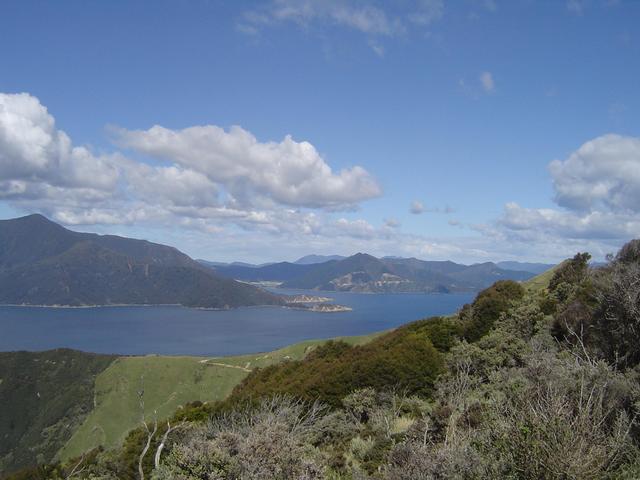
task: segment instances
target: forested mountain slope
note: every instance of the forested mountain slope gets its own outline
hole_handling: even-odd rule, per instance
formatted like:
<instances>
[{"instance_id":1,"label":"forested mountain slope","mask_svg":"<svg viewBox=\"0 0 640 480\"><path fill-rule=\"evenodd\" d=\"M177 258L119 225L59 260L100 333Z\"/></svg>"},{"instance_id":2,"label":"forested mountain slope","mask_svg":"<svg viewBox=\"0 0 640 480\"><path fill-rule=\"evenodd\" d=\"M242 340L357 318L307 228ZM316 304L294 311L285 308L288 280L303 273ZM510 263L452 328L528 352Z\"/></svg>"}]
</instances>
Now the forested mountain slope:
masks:
<instances>
[{"instance_id":1,"label":"forested mountain slope","mask_svg":"<svg viewBox=\"0 0 640 480\"><path fill-rule=\"evenodd\" d=\"M161 304L178 304L195 307L226 308L248 305L281 304L280 298L256 287L220 277L175 248L144 241L115 236L72 232L38 214L0 222L0 304L57 305Z\"/></svg>"}]
</instances>

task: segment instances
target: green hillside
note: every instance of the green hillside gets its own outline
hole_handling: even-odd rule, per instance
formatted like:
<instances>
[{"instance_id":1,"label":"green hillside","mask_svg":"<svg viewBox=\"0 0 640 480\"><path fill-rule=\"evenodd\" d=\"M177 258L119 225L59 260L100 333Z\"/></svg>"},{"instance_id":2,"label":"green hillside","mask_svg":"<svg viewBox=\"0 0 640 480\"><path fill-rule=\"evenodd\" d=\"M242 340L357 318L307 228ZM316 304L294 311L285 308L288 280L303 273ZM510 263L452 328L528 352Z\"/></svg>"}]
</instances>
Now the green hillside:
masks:
<instances>
[{"instance_id":1,"label":"green hillside","mask_svg":"<svg viewBox=\"0 0 640 480\"><path fill-rule=\"evenodd\" d=\"M57 451L70 437L93 407L94 389L94 378L114 361L114 356L91 354L65 349L59 349L43 352L0 352L0 405L2 409L0 416L0 472L51 460Z\"/></svg>"},{"instance_id":2,"label":"green hillside","mask_svg":"<svg viewBox=\"0 0 640 480\"><path fill-rule=\"evenodd\" d=\"M254 369L292 360L298 360L327 340L310 340L267 353L225 357L170 357L164 356L120 357L98 376L95 383L95 406L86 419L59 453L57 457L64 460L76 456L89 449L99 445L111 447L121 444L128 432L140 424L141 412L138 393L143 387L146 417L152 418L155 410L158 419L167 418L186 402L222 400ZM379 334L365 336L341 338L345 342L355 345L367 342Z\"/></svg>"},{"instance_id":3,"label":"green hillside","mask_svg":"<svg viewBox=\"0 0 640 480\"><path fill-rule=\"evenodd\" d=\"M526 289L532 292L544 290L544 289L548 288L550 282L558 268L566 262L563 262L559 264L528 280L522 283Z\"/></svg>"}]
</instances>

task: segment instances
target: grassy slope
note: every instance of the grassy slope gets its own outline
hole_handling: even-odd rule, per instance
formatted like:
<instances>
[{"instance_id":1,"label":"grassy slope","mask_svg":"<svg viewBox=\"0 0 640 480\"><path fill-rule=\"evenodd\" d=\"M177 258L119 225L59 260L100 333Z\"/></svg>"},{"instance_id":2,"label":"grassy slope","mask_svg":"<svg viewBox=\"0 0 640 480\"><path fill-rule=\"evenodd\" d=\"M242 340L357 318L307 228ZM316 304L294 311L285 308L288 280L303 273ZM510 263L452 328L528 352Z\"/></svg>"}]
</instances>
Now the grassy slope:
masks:
<instances>
[{"instance_id":1,"label":"grassy slope","mask_svg":"<svg viewBox=\"0 0 640 480\"><path fill-rule=\"evenodd\" d=\"M543 290L547 288L552 278L556 271L564 262L561 263L530 279L530 280L523 282L523 286L530 292L535 292Z\"/></svg>"},{"instance_id":2,"label":"grassy slope","mask_svg":"<svg viewBox=\"0 0 640 480\"><path fill-rule=\"evenodd\" d=\"M95 407L69 441L58 453L58 457L63 460L80 454L84 451L100 444L109 447L118 445L125 437L127 432L139 425L141 412L137 393L141 387L141 377L144 377L144 396L147 418L151 418L155 410L159 419L167 417L183 404L194 400L211 401L225 398L237 384L248 375L250 370L290 359L301 359L314 347L325 342L325 340L309 340L273 352L229 357L166 357L162 356L120 357L95 379ZM363 344L380 334L372 334L367 336L341 338L352 344Z\"/></svg>"}]
</instances>

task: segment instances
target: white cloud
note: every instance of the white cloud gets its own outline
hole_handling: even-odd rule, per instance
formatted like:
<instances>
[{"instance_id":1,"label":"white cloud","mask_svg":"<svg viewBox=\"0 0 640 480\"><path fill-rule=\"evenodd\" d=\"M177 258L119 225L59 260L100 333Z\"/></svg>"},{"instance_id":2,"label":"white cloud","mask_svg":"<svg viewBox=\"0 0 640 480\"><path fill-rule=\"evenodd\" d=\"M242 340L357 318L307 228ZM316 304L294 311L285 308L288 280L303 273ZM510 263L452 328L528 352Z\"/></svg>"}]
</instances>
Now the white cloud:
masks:
<instances>
[{"instance_id":1,"label":"white cloud","mask_svg":"<svg viewBox=\"0 0 640 480\"><path fill-rule=\"evenodd\" d=\"M373 5L344 1L318 0L275 0L262 10L245 12L243 25L260 26L273 24L279 22L293 22L306 27L313 22L323 22L353 29L368 34L389 36L403 32L403 27L399 20L390 18L383 10Z\"/></svg>"},{"instance_id":2,"label":"white cloud","mask_svg":"<svg viewBox=\"0 0 640 480\"><path fill-rule=\"evenodd\" d=\"M556 202L561 206L580 211L599 211L640 213L640 138L608 134L589 141L584 144L564 161L554 160L549 167L552 176Z\"/></svg>"},{"instance_id":3,"label":"white cloud","mask_svg":"<svg viewBox=\"0 0 640 480\"><path fill-rule=\"evenodd\" d=\"M340 218L334 223L328 225L329 236L337 235L365 239L372 239L376 234L376 229L364 219L349 220L344 218Z\"/></svg>"},{"instance_id":4,"label":"white cloud","mask_svg":"<svg viewBox=\"0 0 640 480\"><path fill-rule=\"evenodd\" d=\"M151 204L163 203L173 205L177 207L210 207L219 205L218 186L204 174L174 165L166 167L155 167L145 164L133 162L127 162L125 169L130 186L138 196L143 198Z\"/></svg>"},{"instance_id":5,"label":"white cloud","mask_svg":"<svg viewBox=\"0 0 640 480\"><path fill-rule=\"evenodd\" d=\"M352 30L366 35L369 39L369 45L378 56L383 56L384 48L378 41L374 42L370 40L403 36L413 29L423 30L443 17L444 11L444 0L415 0L407 2L396 2L391 9L388 3L356 0L273 0L254 9L245 12L237 26L238 31L254 36L267 27L273 27L291 23L307 30L337 27Z\"/></svg>"},{"instance_id":6,"label":"white cloud","mask_svg":"<svg viewBox=\"0 0 640 480\"><path fill-rule=\"evenodd\" d=\"M37 98L25 93L17 94L0 94L0 195L7 197L17 195L36 195L38 191L51 194L58 188L77 189L78 194L88 197L95 196L100 197L116 188L119 175L113 164L115 158L106 156L95 156L87 148L74 146L65 132L56 128L54 119L40 103Z\"/></svg>"},{"instance_id":7,"label":"white cloud","mask_svg":"<svg viewBox=\"0 0 640 480\"><path fill-rule=\"evenodd\" d=\"M67 225L102 225L109 229L159 228L166 235L177 226L184 241L199 243L202 257L214 238L216 250L265 252L304 253L311 251L346 253L365 250L373 254L467 261L523 258L556 260L584 249L598 255L616 250L626 240L640 235L640 138L606 135L588 141L562 161L553 161L550 166L558 209L524 208L514 202L506 205L502 217L488 225L475 225L475 236L436 238L402 232L398 220L388 217L378 228L362 218L336 218L336 210L351 207L382 192L376 182L361 166L334 172L312 144L287 137L279 142L262 142L238 126L227 131L215 126L193 127L177 131L156 127L142 131L117 130L117 141L159 161L145 164L119 154L97 155L87 148L73 144L38 99L27 94L0 94L0 200L26 212L39 211ZM409 207L412 213L436 212L451 213L450 207L428 209L418 199ZM451 219L449 225L468 228Z\"/></svg>"},{"instance_id":8,"label":"white cloud","mask_svg":"<svg viewBox=\"0 0 640 480\"><path fill-rule=\"evenodd\" d=\"M517 245L529 245L559 254L568 250L587 250L601 255L615 250L628 240L640 237L640 138L608 134L586 142L563 161L555 160L549 166L555 192L555 201L560 208L524 208L513 202L506 205L502 216L494 227L480 226L476 228L487 236L493 236L497 241Z\"/></svg>"},{"instance_id":9,"label":"white cloud","mask_svg":"<svg viewBox=\"0 0 640 480\"><path fill-rule=\"evenodd\" d=\"M296 142L288 135L280 142L260 142L249 132L235 125L228 131L211 125L194 127L176 131L157 126L144 131L117 130L117 144L154 157L171 161L183 168L192 170L206 176L210 181L224 186L235 200L245 205L252 205L255 197L263 197L279 204L300 207L343 209L351 207L362 201L381 195L381 188L367 171L358 166L333 172L313 145L306 141Z\"/></svg>"},{"instance_id":10,"label":"white cloud","mask_svg":"<svg viewBox=\"0 0 640 480\"><path fill-rule=\"evenodd\" d=\"M493 76L491 72L485 71L480 74L479 80L483 89L486 93L490 93L494 91L495 87Z\"/></svg>"},{"instance_id":11,"label":"white cloud","mask_svg":"<svg viewBox=\"0 0 640 480\"><path fill-rule=\"evenodd\" d=\"M38 99L27 94L12 95L0 94L0 199L25 212L41 212L66 225L140 226L191 229L205 235L236 235L241 243L252 237L286 239L303 244L311 238L364 239L388 234L384 228L376 229L364 220L333 219L333 211L356 206L359 202L381 194L381 188L366 171L358 166L334 172L309 142L296 142L289 137L280 142L258 142L253 135L237 126L228 131L212 126L194 127L178 131L155 127L146 131L116 131L119 142L162 161L151 164L135 161L119 153L97 156L86 147L75 146L64 132L56 128L54 119Z\"/></svg>"},{"instance_id":12,"label":"white cloud","mask_svg":"<svg viewBox=\"0 0 640 480\"><path fill-rule=\"evenodd\" d=\"M425 207L423 203L417 200L416 200L411 203L410 208L410 210L409 208L410 213L418 215L424 213L425 211Z\"/></svg>"},{"instance_id":13,"label":"white cloud","mask_svg":"<svg viewBox=\"0 0 640 480\"><path fill-rule=\"evenodd\" d=\"M595 211L584 214L575 212L552 209L530 209L521 207L512 201L506 205L504 213L499 224L520 235L523 239L537 237L542 234L560 238L583 239L629 239L640 234L640 217L633 215L619 213Z\"/></svg>"}]
</instances>

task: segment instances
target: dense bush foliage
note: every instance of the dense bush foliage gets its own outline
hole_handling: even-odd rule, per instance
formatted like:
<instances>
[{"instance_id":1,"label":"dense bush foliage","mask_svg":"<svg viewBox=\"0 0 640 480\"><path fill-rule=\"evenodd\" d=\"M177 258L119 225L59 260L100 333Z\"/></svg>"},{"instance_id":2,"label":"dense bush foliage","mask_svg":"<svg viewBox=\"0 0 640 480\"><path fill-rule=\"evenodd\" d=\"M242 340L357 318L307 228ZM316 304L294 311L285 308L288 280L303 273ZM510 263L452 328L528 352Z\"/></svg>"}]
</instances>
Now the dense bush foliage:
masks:
<instances>
[{"instance_id":1,"label":"dense bush foliage","mask_svg":"<svg viewBox=\"0 0 640 480\"><path fill-rule=\"evenodd\" d=\"M278 393L287 393L308 400L318 400L334 407L341 405L341 399L354 390L366 387L381 389L398 386L413 394L430 395L436 378L443 368L442 351L446 351L454 340L455 328L441 318L435 318L412 323L386 334L366 345L353 347L343 342L330 342L314 350L304 360L275 365L252 373L232 392L229 402L244 401ZM440 347L441 351L433 346L432 336Z\"/></svg>"},{"instance_id":2,"label":"dense bush foliage","mask_svg":"<svg viewBox=\"0 0 640 480\"><path fill-rule=\"evenodd\" d=\"M226 401L211 405L199 403L184 406L170 423L181 426L167 435L164 450L159 449L166 429L160 427L143 462L147 477L157 480L232 479L358 479L412 480L429 479L640 479L640 382L640 242L634 241L623 248L605 267L589 269L588 254L579 254L559 266L547 288L538 292L513 282L499 282L481 293L455 317L429 319L411 323L358 348L334 341L314 350L302 361L290 362L251 373ZM100 451L65 465L46 466L13 479L67 478L74 467L82 465L82 472L72 478L138 478L137 463L148 435L144 427L130 433L123 448L109 452Z\"/></svg>"},{"instance_id":3,"label":"dense bush foliage","mask_svg":"<svg viewBox=\"0 0 640 480\"><path fill-rule=\"evenodd\" d=\"M503 312L506 312L512 303L522 298L524 294L524 290L522 286L514 281L507 280L497 282L492 286L480 292L472 305L464 326L464 338L470 342L478 340L490 330Z\"/></svg>"}]
</instances>

